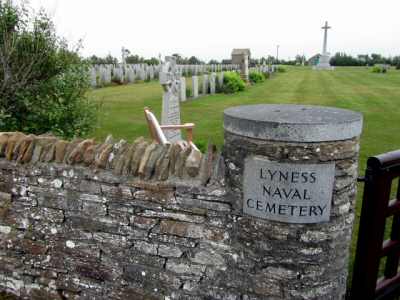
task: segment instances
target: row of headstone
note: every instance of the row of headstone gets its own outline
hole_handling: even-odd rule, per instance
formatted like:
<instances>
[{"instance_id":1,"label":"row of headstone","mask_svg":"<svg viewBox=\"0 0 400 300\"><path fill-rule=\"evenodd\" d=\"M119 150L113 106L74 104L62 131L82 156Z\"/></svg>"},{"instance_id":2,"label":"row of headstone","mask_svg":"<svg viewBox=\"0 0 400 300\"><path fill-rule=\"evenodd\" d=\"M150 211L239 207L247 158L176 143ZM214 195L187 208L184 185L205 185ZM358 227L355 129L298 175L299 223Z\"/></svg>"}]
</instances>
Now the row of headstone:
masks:
<instances>
[{"instance_id":1,"label":"row of headstone","mask_svg":"<svg viewBox=\"0 0 400 300\"><path fill-rule=\"evenodd\" d=\"M250 72L255 71L260 72L264 74L268 74L270 75L276 72L277 68L275 65L259 65L261 66L257 66L249 68L249 70Z\"/></svg>"},{"instance_id":2,"label":"row of headstone","mask_svg":"<svg viewBox=\"0 0 400 300\"><path fill-rule=\"evenodd\" d=\"M208 94L213 94L217 93L217 85L220 89L222 87L224 78L224 72L217 73L213 72L209 74L197 75L192 75L192 84L191 91L190 95L187 95L186 90L186 78L181 76L180 83L180 101L186 101L188 96L193 99L197 99L200 95L204 96ZM201 94L200 91L199 78L201 78Z\"/></svg>"},{"instance_id":3,"label":"row of headstone","mask_svg":"<svg viewBox=\"0 0 400 300\"><path fill-rule=\"evenodd\" d=\"M186 89L186 81L185 77L181 77L180 92L180 101L186 101L188 96L193 99L197 99L200 95L203 96L210 94L214 94L222 89L224 78L224 72L211 72L210 74L196 75L192 75L192 83L191 94L187 96ZM250 72L255 71L270 75L274 73L277 69L275 65L262 65L250 68ZM201 93L199 83L201 77Z\"/></svg>"},{"instance_id":4,"label":"row of headstone","mask_svg":"<svg viewBox=\"0 0 400 300\"><path fill-rule=\"evenodd\" d=\"M108 64L106 65L95 65L90 68L89 73L91 85L93 87L100 87L111 84L113 82L121 84L128 83L133 83L137 80L141 80L144 81L149 80L153 80L158 77L159 71L160 66L146 65L125 65L127 66L119 65L112 65Z\"/></svg>"},{"instance_id":5,"label":"row of headstone","mask_svg":"<svg viewBox=\"0 0 400 300\"><path fill-rule=\"evenodd\" d=\"M89 71L90 82L92 87L102 87L113 83L124 84L133 83L136 81L151 81L159 78L159 74L161 69L161 65L133 64L119 64L115 65L109 64L103 65L93 65ZM189 77L195 75L199 75L216 72L231 71L237 71L240 66L231 64L216 64L214 65L176 65L176 72L181 76Z\"/></svg>"}]
</instances>

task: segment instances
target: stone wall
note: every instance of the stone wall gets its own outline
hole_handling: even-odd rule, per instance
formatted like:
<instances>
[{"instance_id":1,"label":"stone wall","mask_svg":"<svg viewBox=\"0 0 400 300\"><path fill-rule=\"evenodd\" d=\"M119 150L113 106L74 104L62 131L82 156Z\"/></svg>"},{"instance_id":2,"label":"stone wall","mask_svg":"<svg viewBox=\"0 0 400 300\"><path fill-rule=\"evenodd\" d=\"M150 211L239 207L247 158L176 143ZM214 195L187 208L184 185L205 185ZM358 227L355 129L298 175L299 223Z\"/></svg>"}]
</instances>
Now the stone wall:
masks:
<instances>
[{"instance_id":1,"label":"stone wall","mask_svg":"<svg viewBox=\"0 0 400 300\"><path fill-rule=\"evenodd\" d=\"M164 147L146 142L142 138L129 145L124 140L114 144L109 137L105 143L97 144L92 140L66 142L50 136L27 136L20 133L1 133L0 138L0 245L0 288L29 299L172 299L194 299L209 296L241 295L243 287L235 286L225 279L224 273L241 254L230 245L230 241L233 216L229 215L230 205L224 197L225 192L216 166L219 160L215 148L211 147L205 155L179 144Z\"/></svg>"},{"instance_id":2,"label":"stone wall","mask_svg":"<svg viewBox=\"0 0 400 300\"><path fill-rule=\"evenodd\" d=\"M224 158L210 145L205 155L181 143L165 146L150 143L141 138L130 144L125 141L114 142L111 137L99 145L92 140L63 141L50 136L36 136L19 133L0 133L0 289L16 294L25 299L211 299L251 300L262 299L335 299L330 296L344 292L347 268L347 254L339 258L337 253L347 253L354 214L355 184L357 169L358 139L344 141L320 143L283 143L250 139L226 132ZM248 153L265 156L272 161L284 161L335 162L336 168L334 191L330 222L317 224L286 224L247 216L242 213L242 172L244 159Z\"/></svg>"},{"instance_id":3,"label":"stone wall","mask_svg":"<svg viewBox=\"0 0 400 300\"><path fill-rule=\"evenodd\" d=\"M245 234L240 225L244 220L231 212L231 205L226 195L221 168L217 167L219 158L212 146L205 155L201 155L201 166L196 168L191 164L199 159L188 159L193 151L186 151L175 145L161 151L158 145L147 144L142 138L131 145L124 142L113 143L109 137L105 143L97 145L91 140L67 142L46 136L26 136L20 133L2 133L0 137L0 198L0 290L6 290L27 299L263 299L269 295L282 295L280 288L269 283L268 278L279 274L279 269L260 262L260 253L247 248ZM169 166L166 178L162 176L165 165ZM177 147L179 155L170 154ZM270 233L279 238L281 233Z\"/></svg>"}]
</instances>

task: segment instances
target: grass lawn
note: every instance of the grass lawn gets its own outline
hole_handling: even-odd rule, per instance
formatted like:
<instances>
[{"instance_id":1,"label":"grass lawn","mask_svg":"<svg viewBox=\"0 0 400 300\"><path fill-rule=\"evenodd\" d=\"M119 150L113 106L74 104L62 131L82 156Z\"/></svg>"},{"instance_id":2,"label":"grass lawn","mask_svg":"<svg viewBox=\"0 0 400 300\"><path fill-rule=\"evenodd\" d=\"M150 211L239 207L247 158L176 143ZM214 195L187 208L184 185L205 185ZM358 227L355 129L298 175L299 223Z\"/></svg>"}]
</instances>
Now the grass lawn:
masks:
<instances>
[{"instance_id":1,"label":"grass lawn","mask_svg":"<svg viewBox=\"0 0 400 300\"><path fill-rule=\"evenodd\" d=\"M230 95L219 94L185 102L181 106L181 117L183 122L196 122L195 139L205 141L210 140L219 146L223 144L222 112L225 108L240 105L266 103L312 104L345 108L361 112L364 116L364 129L361 141L360 174L364 173L366 160L369 156L393 150L400 149L400 71L392 69L386 74L371 73L371 69L346 67L338 68L334 71L314 71L309 68L297 67L292 67L285 73L280 73L264 83L251 87L241 93ZM143 113L143 106L149 106L160 118L162 89L158 82L152 82L106 88L90 91L90 98L102 103L102 110L99 127L95 132L96 138L100 140L110 133L117 138L123 138L130 141L139 136L149 136ZM355 232L357 232L360 207L358 200ZM358 196L360 200L362 187L360 186ZM187 80L189 87L191 80Z\"/></svg>"}]
</instances>

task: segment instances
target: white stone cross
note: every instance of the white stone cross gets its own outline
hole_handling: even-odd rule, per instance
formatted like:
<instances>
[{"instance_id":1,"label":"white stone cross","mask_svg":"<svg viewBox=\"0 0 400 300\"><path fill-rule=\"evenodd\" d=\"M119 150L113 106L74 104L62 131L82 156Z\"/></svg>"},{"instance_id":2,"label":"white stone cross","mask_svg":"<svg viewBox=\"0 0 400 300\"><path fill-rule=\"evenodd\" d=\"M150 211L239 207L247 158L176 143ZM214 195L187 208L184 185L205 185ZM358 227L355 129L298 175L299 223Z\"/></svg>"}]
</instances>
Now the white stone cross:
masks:
<instances>
[{"instance_id":1,"label":"white stone cross","mask_svg":"<svg viewBox=\"0 0 400 300\"><path fill-rule=\"evenodd\" d=\"M328 23L326 20L325 25L325 26L321 28L324 29L324 35L323 50L322 54L325 55L327 54L327 33L328 29L332 28L329 25L328 27Z\"/></svg>"}]
</instances>

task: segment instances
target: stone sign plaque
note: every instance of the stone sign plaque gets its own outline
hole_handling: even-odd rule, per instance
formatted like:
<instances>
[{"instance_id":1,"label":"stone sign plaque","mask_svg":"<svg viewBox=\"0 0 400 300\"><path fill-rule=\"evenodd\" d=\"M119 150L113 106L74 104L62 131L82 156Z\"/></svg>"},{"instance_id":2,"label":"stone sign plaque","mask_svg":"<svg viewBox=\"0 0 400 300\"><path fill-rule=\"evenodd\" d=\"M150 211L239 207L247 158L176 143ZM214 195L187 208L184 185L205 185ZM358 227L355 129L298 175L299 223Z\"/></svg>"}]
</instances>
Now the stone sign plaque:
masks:
<instances>
[{"instance_id":1,"label":"stone sign plaque","mask_svg":"<svg viewBox=\"0 0 400 300\"><path fill-rule=\"evenodd\" d=\"M246 158L245 164L243 188L244 197L243 200L243 213L265 219L278 221L288 223L317 223L329 221L330 215L331 203L335 172L335 163L319 164L306 164L284 163L273 162L263 157L257 156Z\"/></svg>"}]
</instances>

